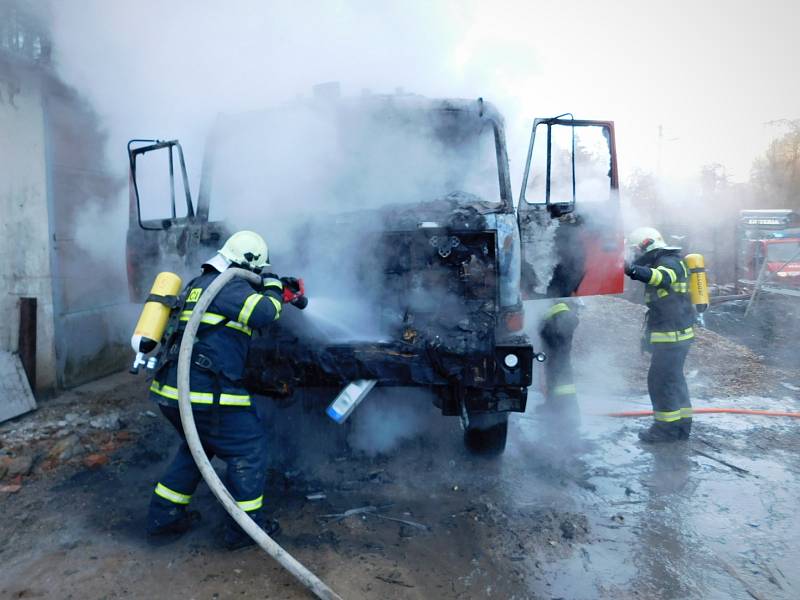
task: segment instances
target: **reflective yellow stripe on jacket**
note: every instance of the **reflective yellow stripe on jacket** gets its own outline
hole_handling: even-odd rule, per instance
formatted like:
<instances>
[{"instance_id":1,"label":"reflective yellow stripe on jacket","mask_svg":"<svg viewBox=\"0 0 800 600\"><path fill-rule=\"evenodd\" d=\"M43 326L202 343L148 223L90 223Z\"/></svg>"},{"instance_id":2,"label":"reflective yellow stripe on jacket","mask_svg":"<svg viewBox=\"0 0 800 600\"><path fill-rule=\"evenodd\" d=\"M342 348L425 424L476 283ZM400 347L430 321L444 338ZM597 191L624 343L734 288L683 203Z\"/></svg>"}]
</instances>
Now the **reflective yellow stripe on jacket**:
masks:
<instances>
[{"instance_id":1,"label":"reflective yellow stripe on jacket","mask_svg":"<svg viewBox=\"0 0 800 600\"><path fill-rule=\"evenodd\" d=\"M650 343L673 343L688 340L694 338L694 334L692 326L685 329L677 331L670 331L664 332L654 331L650 333Z\"/></svg>"},{"instance_id":2,"label":"reflective yellow stripe on jacket","mask_svg":"<svg viewBox=\"0 0 800 600\"><path fill-rule=\"evenodd\" d=\"M246 326L253 311L258 303L265 296L255 293L247 297L239 314L237 321Z\"/></svg>"},{"instance_id":3,"label":"reflective yellow stripe on jacket","mask_svg":"<svg viewBox=\"0 0 800 600\"><path fill-rule=\"evenodd\" d=\"M273 278L265 278L262 283L263 287L266 289L273 288L272 291L276 291L281 295L283 291L283 284L279 279ZM282 303L277 299L271 295L266 296L270 300L275 308L276 312L274 320L278 319L282 310Z\"/></svg>"},{"instance_id":4,"label":"reflective yellow stripe on jacket","mask_svg":"<svg viewBox=\"0 0 800 600\"><path fill-rule=\"evenodd\" d=\"M250 394L236 394L220 393L219 405L232 406L251 406ZM157 381L154 380L149 388L151 392L166 398L177 401L179 398L179 393L177 388L167 385L162 385ZM209 392L198 392L192 391L190 394L190 399L193 404L213 404L213 393Z\"/></svg>"},{"instance_id":5,"label":"reflective yellow stripe on jacket","mask_svg":"<svg viewBox=\"0 0 800 600\"><path fill-rule=\"evenodd\" d=\"M652 270L651 277L647 285L658 287L662 282L665 274L669 275L671 279L670 290L676 293L688 293L688 281L679 281L676 273L674 270L664 266L658 266ZM670 291L663 288L656 289L657 298L662 298L668 296ZM648 303L652 301L651 293L647 290L644 303ZM682 260L681 265L684 271L684 275L688 278L688 272Z\"/></svg>"},{"instance_id":6,"label":"reflective yellow stripe on jacket","mask_svg":"<svg viewBox=\"0 0 800 600\"><path fill-rule=\"evenodd\" d=\"M206 312L201 318L201 323L206 324L215 325L220 323L225 320L224 316L219 314ZM249 336L252 335L252 329L245 323L234 321L229 321L224 326L241 332ZM185 310L181 313L180 320L183 322L188 322L193 312L192 310ZM252 311L252 307L249 313L247 315L248 320Z\"/></svg>"}]
</instances>

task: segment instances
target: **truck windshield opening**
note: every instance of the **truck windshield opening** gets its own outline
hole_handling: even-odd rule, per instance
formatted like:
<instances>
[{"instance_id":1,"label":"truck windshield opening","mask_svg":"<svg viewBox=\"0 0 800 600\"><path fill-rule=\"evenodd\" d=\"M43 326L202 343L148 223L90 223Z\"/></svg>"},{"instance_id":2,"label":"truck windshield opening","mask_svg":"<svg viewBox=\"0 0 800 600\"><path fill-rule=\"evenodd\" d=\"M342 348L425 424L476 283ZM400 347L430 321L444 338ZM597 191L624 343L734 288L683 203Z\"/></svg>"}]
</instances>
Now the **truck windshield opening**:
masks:
<instances>
[{"instance_id":1,"label":"truck windshield opening","mask_svg":"<svg viewBox=\"0 0 800 600\"><path fill-rule=\"evenodd\" d=\"M251 207L286 202L304 205L315 211L341 212L395 204L430 201L457 192L473 195L485 201L501 201L496 136L492 123L472 111L427 109L399 110L383 105L379 111L356 108L302 106L265 113L256 113L228 122L221 122L212 151L212 175L209 188L212 220L235 217L239 206Z\"/></svg>"}]
</instances>

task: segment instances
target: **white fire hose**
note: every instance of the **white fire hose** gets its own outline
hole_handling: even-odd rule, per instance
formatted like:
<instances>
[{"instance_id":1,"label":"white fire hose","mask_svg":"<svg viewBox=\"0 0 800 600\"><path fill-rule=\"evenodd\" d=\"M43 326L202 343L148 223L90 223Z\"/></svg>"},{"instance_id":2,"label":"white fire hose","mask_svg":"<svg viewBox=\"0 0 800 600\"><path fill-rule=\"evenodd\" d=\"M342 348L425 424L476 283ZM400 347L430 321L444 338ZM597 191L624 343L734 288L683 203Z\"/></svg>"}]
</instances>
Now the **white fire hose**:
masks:
<instances>
[{"instance_id":1,"label":"white fire hose","mask_svg":"<svg viewBox=\"0 0 800 600\"><path fill-rule=\"evenodd\" d=\"M340 596L333 591L323 582L288 553L254 522L238 505L213 468L204 451L195 424L190 397L190 372L193 347L202 316L221 289L235 277L240 277L254 284L261 284L261 277L241 268L228 268L212 282L199 299L185 328L180 347L177 378L179 394L179 406L182 425L186 440L194 460L206 483L228 513L236 522L262 549L279 563L317 597L324 600L343 600Z\"/></svg>"}]
</instances>

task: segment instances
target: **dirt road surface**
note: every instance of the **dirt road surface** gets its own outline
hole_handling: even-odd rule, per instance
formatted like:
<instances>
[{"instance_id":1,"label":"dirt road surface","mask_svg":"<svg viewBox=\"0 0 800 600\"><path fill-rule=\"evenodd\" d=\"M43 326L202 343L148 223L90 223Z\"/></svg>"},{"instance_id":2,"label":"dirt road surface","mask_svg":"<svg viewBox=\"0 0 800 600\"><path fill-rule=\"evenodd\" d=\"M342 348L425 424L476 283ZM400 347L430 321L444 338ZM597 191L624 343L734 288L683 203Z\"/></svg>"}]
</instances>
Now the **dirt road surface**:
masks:
<instances>
[{"instance_id":1,"label":"dirt road surface","mask_svg":"<svg viewBox=\"0 0 800 600\"><path fill-rule=\"evenodd\" d=\"M535 407L542 397L533 389L526 414L512 416L507 451L496 459L477 458L463 450L459 421L440 417L425 396L401 391L375 394L355 414L345 429L303 412L302 401L274 416L268 425L274 458L266 498L283 531L278 541L345 598L504 598L797 598L800 594L800 527L796 519L800 482L798 422L790 419L714 415L697 418L692 441L667 447L643 447L635 434L648 420L602 417L606 411L648 409L638 347L630 348L640 325L638 308L610 300L590 304L584 311L576 347L582 415L581 431L571 432L537 416ZM145 381L122 372L43 403L40 411L0 426L0 475L0 598L195 598L305 598L306 592L257 548L227 552L218 546L223 512L203 483L193 501L204 517L195 529L172 545L152 547L144 536L144 516L151 491L178 439L144 394ZM695 405L799 410L796 378L763 365L757 357L708 333L695 345L687 365ZM609 335L609 318L625 343L593 344L596 334ZM739 372L753 360L755 379ZM342 519L322 517L360 508Z\"/></svg>"}]
</instances>

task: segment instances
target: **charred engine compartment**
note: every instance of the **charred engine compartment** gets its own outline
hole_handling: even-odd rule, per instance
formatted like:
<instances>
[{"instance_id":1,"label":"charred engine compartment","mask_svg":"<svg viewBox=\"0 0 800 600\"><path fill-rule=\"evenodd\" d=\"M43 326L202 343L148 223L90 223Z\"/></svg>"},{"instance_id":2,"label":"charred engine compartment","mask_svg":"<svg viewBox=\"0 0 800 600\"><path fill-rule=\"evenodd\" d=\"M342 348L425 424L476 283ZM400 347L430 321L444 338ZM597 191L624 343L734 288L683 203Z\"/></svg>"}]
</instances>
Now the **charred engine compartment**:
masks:
<instances>
[{"instance_id":1,"label":"charred engine compartment","mask_svg":"<svg viewBox=\"0 0 800 600\"><path fill-rule=\"evenodd\" d=\"M376 256L384 258L382 287L376 300L382 311L382 320L392 335L412 348L427 348L453 355L488 354L493 346L498 307L496 242L494 232L487 231L477 232L452 230L431 226L408 232L389 232L381 235Z\"/></svg>"},{"instance_id":2,"label":"charred engine compartment","mask_svg":"<svg viewBox=\"0 0 800 600\"><path fill-rule=\"evenodd\" d=\"M266 336L255 338L251 347L246 378L249 389L268 395L288 396L301 387L339 387L356 379L375 379L382 386L434 386L439 388L440 406L445 414L458 414L462 402L480 402L485 410L524 410L525 387L530 384L532 351L527 338L519 337L498 343L498 265L496 231L475 228L479 223L462 220L460 228L441 226L435 222L415 222L413 227L376 232L362 238L363 250L357 274L377 311L386 340L327 343L290 324L278 322ZM503 358L511 352L518 358L512 368L505 365ZM497 393L498 387L511 389L509 394Z\"/></svg>"}]
</instances>

